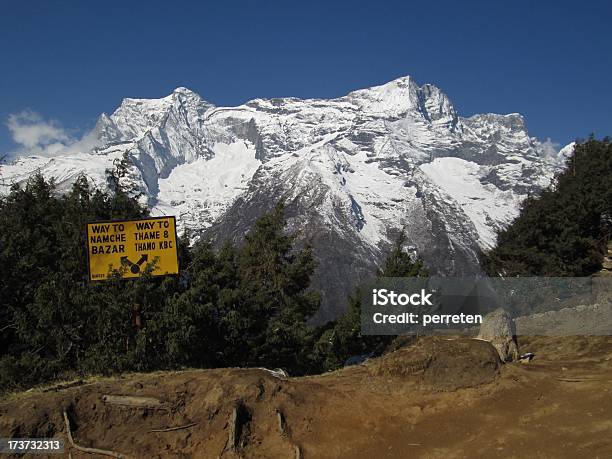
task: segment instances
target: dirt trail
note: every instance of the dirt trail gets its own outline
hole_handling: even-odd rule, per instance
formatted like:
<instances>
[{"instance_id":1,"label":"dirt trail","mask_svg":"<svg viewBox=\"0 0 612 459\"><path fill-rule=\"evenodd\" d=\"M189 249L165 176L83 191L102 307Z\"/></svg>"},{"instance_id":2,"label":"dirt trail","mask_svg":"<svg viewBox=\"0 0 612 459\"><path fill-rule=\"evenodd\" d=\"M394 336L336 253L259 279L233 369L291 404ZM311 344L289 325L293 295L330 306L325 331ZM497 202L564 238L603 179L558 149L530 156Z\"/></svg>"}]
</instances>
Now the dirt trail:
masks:
<instances>
[{"instance_id":1,"label":"dirt trail","mask_svg":"<svg viewBox=\"0 0 612 459\"><path fill-rule=\"evenodd\" d=\"M300 378L280 378L262 369L224 369L141 375L105 380L44 393L34 392L0 402L0 437L67 437L61 412L68 412L75 442L81 446L108 449L136 458L365 458L520 458L530 457L548 458L612 458L612 337L548 337L521 339L522 349L537 354L530 364L498 364L491 346L481 340L425 338L413 345L362 365L319 376ZM103 395L149 397L161 402L157 407L133 407L104 402ZM69 449L74 459L101 457ZM151 431L178 428L163 432Z\"/></svg>"}]
</instances>

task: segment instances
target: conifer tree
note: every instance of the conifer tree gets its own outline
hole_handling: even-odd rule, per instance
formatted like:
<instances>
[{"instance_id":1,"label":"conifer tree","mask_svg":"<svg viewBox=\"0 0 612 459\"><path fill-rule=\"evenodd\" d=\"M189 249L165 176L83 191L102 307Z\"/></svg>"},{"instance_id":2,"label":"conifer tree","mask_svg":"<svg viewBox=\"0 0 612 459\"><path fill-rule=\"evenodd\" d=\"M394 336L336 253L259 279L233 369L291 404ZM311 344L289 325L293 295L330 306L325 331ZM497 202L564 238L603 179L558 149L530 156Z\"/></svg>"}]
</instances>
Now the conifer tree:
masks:
<instances>
[{"instance_id":1,"label":"conifer tree","mask_svg":"<svg viewBox=\"0 0 612 459\"><path fill-rule=\"evenodd\" d=\"M350 357L362 355L376 355L382 352L396 336L365 336L361 334L362 287L357 287L352 295L348 296L348 311L341 316L330 326L324 327L321 335L315 346L314 352L322 367L327 370L339 368ZM377 270L377 277L427 277L428 273L421 258L415 256L405 250L406 235L403 230L398 236L381 269Z\"/></svg>"},{"instance_id":2,"label":"conifer tree","mask_svg":"<svg viewBox=\"0 0 612 459\"><path fill-rule=\"evenodd\" d=\"M0 293L2 300L0 311L0 386L25 385L53 378L70 371L111 371L134 367L141 360L129 362L125 352L136 348L127 341L137 342L129 320L137 289L132 288L132 283L121 281L90 284L87 275L87 249L85 229L86 222L116 218L139 218L147 214L134 198L92 190L84 177L78 178L70 191L64 194L56 192L54 183L36 174L22 188L15 184L8 196L0 199ZM153 280L148 283L159 290L162 281ZM118 349L122 349L112 360L109 356Z\"/></svg>"},{"instance_id":3,"label":"conifer tree","mask_svg":"<svg viewBox=\"0 0 612 459\"><path fill-rule=\"evenodd\" d=\"M316 312L320 304L320 294L309 289L311 276L316 265L309 245L299 250L295 246L295 234L285 234L284 204L279 203L272 212L259 219L245 238L244 244L237 251L237 291L235 295L226 295L222 302L225 312L222 325L232 345L228 347L238 353L227 358L241 361L247 365L265 365L278 366L300 372L307 366L308 345L312 330L307 324L307 320Z\"/></svg>"},{"instance_id":4,"label":"conifer tree","mask_svg":"<svg viewBox=\"0 0 612 459\"><path fill-rule=\"evenodd\" d=\"M612 229L612 144L608 138L599 141L592 138L585 142L576 144L574 152L567 160L565 169L550 187L537 196L532 196L524 201L519 216L505 229L498 234L497 246L481 257L482 266L489 275L520 276L584 276L600 270L606 243L610 240Z\"/></svg>"}]
</instances>

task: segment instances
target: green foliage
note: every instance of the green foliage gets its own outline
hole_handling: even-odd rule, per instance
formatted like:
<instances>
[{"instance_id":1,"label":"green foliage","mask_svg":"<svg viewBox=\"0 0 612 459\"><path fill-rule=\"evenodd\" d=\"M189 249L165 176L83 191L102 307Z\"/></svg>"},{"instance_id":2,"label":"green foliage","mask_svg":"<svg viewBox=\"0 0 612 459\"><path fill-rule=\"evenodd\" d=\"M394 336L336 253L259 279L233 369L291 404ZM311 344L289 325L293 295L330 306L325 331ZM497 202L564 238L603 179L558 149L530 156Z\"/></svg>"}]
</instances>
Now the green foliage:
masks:
<instances>
[{"instance_id":1,"label":"green foliage","mask_svg":"<svg viewBox=\"0 0 612 459\"><path fill-rule=\"evenodd\" d=\"M323 328L314 349L314 355L320 366L326 370L332 370L341 367L349 357L363 355L377 355L383 352L388 345L397 337L393 336L367 336L361 335L361 307L362 295L359 287L348 297L348 311L333 323ZM421 258L415 257L404 249L406 238L405 232L401 232L386 259L382 268L377 273L377 277L427 277L428 273Z\"/></svg>"},{"instance_id":2,"label":"green foliage","mask_svg":"<svg viewBox=\"0 0 612 459\"><path fill-rule=\"evenodd\" d=\"M307 319L316 312L320 303L320 294L309 290L310 278L315 266L310 247L294 250L295 236L283 233L285 224L283 206L279 203L274 211L258 220L240 247L224 246L218 254L213 251L209 242L203 241L195 245L193 262L190 268L190 287L176 299L181 308L191 308L197 317L196 326L201 327L195 336L207 336L205 348L193 355L205 356L206 361L193 362L199 365L229 366L265 366L282 367L293 373L304 373L309 367L309 353L312 340L312 328L307 325Z\"/></svg>"},{"instance_id":3,"label":"green foliage","mask_svg":"<svg viewBox=\"0 0 612 459\"><path fill-rule=\"evenodd\" d=\"M282 204L278 204L273 212L261 218L250 233L246 236L244 245L239 249L237 259L238 283L238 299L229 306L224 323L228 333L242 344L234 347L248 353L246 359L249 365L269 365L273 363L282 367L302 370L306 364L302 352L296 352L309 339L310 329L306 324L307 319L316 312L320 304L320 297L317 292L307 291L315 265L309 245L296 253L292 251L295 235L283 235L284 221L284 210ZM250 310L248 314L241 314L244 309ZM251 320L245 321L244 316Z\"/></svg>"},{"instance_id":4,"label":"green foliage","mask_svg":"<svg viewBox=\"0 0 612 459\"><path fill-rule=\"evenodd\" d=\"M35 176L22 188L15 186L9 195L0 199L0 390L20 388L68 375L178 368L184 366L261 366L282 367L293 373L303 373L311 368L310 355L314 337L306 321L319 307L320 295L309 290L310 276L315 268L310 247L295 249L295 236L286 234L282 205L259 220L240 246L227 245L216 251L209 241L200 241L189 249L187 234L179 240L180 276L153 277L146 273L138 279L124 280L117 271L106 282L88 282L85 225L91 221L147 217L147 211L123 188L124 166L122 162L109 175L115 185L111 193L91 190L85 178L78 179L70 191L62 195L41 176Z\"/></svg>"},{"instance_id":5,"label":"green foliage","mask_svg":"<svg viewBox=\"0 0 612 459\"><path fill-rule=\"evenodd\" d=\"M88 221L118 218L137 218L147 215L143 208L119 190L111 195L97 191L92 192L85 178L78 179L69 193L60 196L55 192L54 184L37 175L30 180L23 189L15 185L7 197L0 200L0 296L2 300L0 311L0 341L2 345L2 366L15 369L15 379L10 379L4 372L0 384L5 387L11 387L29 380L42 380L58 376L62 371L83 365L96 335L91 321L110 310L105 308L110 302L97 302L100 287L88 283L85 226ZM21 367L32 359L31 371L26 379L19 375ZM103 287L110 291L110 284Z\"/></svg>"},{"instance_id":6,"label":"green foliage","mask_svg":"<svg viewBox=\"0 0 612 459\"><path fill-rule=\"evenodd\" d=\"M423 260L419 257L415 257L404 249L406 242L406 233L401 231L391 251L388 255L382 269L378 271L378 277L426 277L429 275L423 264Z\"/></svg>"},{"instance_id":7,"label":"green foliage","mask_svg":"<svg viewBox=\"0 0 612 459\"><path fill-rule=\"evenodd\" d=\"M489 275L515 276L519 275L548 276L585 276L600 270L606 244L612 232L612 143L607 138L600 141L592 139L576 145L574 153L567 159L566 168L557 178L554 184L538 196L530 197L523 203L519 217L507 228L499 233L497 247L481 257L482 266Z\"/></svg>"},{"instance_id":8,"label":"green foliage","mask_svg":"<svg viewBox=\"0 0 612 459\"><path fill-rule=\"evenodd\" d=\"M226 244L217 250L210 241L202 240L189 247L188 234L179 240L180 276L153 277L146 273L138 279L124 280L117 271L105 282L89 282L87 273L86 222L147 217L147 212L122 184L128 167L120 162L108 177L115 184L110 193L90 189L86 178L79 178L69 192L61 194L41 176L35 176L22 188L15 186L9 195L0 199L0 343L0 390L20 388L68 375L85 374L111 374L116 372L193 367L248 366L281 367L293 374L305 374L338 367L350 356L380 351L390 340L386 337L361 337L360 332L360 296L357 292L349 298L349 312L324 329L316 330L307 323L320 306L320 295L309 287L315 266L311 246L298 246L295 235L286 233L283 204L278 204L271 213L261 217L239 245ZM426 276L421 260L415 260L403 250L404 238L402 234L378 275L383 276Z\"/></svg>"}]
</instances>

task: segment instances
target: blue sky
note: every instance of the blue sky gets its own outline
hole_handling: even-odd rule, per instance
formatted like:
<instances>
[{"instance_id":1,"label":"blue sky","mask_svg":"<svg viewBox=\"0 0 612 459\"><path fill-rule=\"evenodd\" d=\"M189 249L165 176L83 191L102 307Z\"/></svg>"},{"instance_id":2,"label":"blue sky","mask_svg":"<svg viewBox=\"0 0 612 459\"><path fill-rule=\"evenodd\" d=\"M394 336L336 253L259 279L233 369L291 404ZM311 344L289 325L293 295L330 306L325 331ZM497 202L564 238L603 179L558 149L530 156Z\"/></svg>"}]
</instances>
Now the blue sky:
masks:
<instances>
[{"instance_id":1,"label":"blue sky","mask_svg":"<svg viewBox=\"0 0 612 459\"><path fill-rule=\"evenodd\" d=\"M419 1L217 1L213 2L151 1L54 1L6 0L0 6L0 154L34 142L24 126L36 126L35 140L76 138L93 126L99 113L112 112L124 97L162 97L178 86L188 86L216 105L236 105L256 97L336 97L355 89L382 83L400 76L412 75L418 83L434 83L449 95L458 111L464 116L483 112L522 112L532 135L564 144L578 137L612 135L612 2L568 2L528 1L497 2Z\"/></svg>"}]
</instances>

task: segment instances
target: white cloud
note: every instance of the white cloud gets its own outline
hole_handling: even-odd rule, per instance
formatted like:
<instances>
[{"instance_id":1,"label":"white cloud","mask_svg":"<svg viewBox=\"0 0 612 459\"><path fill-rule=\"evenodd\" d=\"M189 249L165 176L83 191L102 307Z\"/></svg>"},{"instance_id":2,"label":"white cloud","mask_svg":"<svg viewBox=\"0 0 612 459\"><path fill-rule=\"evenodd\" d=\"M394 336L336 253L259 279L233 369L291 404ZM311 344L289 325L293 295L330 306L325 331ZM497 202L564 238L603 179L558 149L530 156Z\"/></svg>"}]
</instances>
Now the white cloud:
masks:
<instances>
[{"instance_id":1,"label":"white cloud","mask_svg":"<svg viewBox=\"0 0 612 459\"><path fill-rule=\"evenodd\" d=\"M557 157L560 145L559 143L554 142L549 138L548 137L545 141L540 143L543 152L545 156L553 158Z\"/></svg>"},{"instance_id":2,"label":"white cloud","mask_svg":"<svg viewBox=\"0 0 612 459\"><path fill-rule=\"evenodd\" d=\"M6 124L13 140L19 147L7 155L11 158L28 155L44 156L49 157L62 154L90 151L98 144L94 131L86 132L80 139L72 136L58 123L52 120L46 120L38 113L31 111L24 111L9 115Z\"/></svg>"},{"instance_id":3,"label":"white cloud","mask_svg":"<svg viewBox=\"0 0 612 459\"><path fill-rule=\"evenodd\" d=\"M44 120L39 114L31 111L25 111L18 113L9 115L8 119L6 123L13 140L19 147L17 151L12 153L13 157L24 154L30 154L48 156L56 154L70 144L74 143L74 139L67 133L65 129L53 121Z\"/></svg>"}]
</instances>

